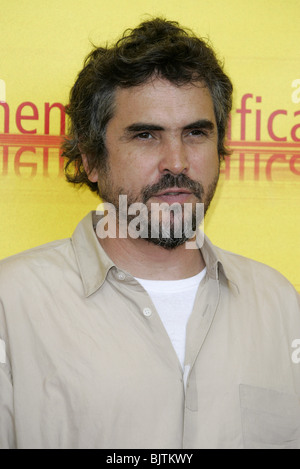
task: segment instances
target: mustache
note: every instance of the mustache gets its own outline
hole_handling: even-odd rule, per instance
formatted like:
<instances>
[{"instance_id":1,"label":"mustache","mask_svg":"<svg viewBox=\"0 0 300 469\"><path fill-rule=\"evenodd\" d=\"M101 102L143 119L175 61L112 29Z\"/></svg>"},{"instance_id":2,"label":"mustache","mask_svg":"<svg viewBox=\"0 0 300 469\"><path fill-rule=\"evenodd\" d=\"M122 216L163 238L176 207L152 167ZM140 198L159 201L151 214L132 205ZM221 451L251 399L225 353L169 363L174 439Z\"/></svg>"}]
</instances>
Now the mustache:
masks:
<instances>
[{"instance_id":1,"label":"mustache","mask_svg":"<svg viewBox=\"0 0 300 469\"><path fill-rule=\"evenodd\" d=\"M183 174L175 175L169 173L162 176L159 182L153 185L146 186L142 192L142 199L144 204L153 196L159 192L166 189L175 187L179 188L183 188L187 189L193 194L201 201L204 193L203 187L201 183L194 181L187 176Z\"/></svg>"}]
</instances>

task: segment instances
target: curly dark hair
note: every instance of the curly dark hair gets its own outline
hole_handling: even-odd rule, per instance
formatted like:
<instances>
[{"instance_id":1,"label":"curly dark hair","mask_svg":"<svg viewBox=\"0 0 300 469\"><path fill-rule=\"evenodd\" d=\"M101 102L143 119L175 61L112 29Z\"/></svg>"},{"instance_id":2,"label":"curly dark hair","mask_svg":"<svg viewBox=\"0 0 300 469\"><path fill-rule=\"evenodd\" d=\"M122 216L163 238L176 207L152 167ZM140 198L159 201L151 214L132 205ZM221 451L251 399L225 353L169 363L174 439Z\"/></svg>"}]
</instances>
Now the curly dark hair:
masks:
<instances>
[{"instance_id":1,"label":"curly dark hair","mask_svg":"<svg viewBox=\"0 0 300 469\"><path fill-rule=\"evenodd\" d=\"M81 154L87 154L90 172L96 168L105 167L107 155L105 144L106 127L114 112L114 97L116 89L137 86L146 82L154 76L163 78L178 86L194 82L204 82L210 91L213 101L218 131L218 151L221 159L230 153L225 146L226 129L232 104L232 85L221 64L207 41L199 38L189 29L183 29L177 22L157 18L141 23L137 28L126 30L113 47L95 47L85 60L84 64L70 93L70 101L66 108L66 113L70 119L69 131L62 145L62 155L67 158L65 170L67 180L75 184L88 185L91 190L99 193L98 184L90 181L83 167Z\"/></svg>"}]
</instances>

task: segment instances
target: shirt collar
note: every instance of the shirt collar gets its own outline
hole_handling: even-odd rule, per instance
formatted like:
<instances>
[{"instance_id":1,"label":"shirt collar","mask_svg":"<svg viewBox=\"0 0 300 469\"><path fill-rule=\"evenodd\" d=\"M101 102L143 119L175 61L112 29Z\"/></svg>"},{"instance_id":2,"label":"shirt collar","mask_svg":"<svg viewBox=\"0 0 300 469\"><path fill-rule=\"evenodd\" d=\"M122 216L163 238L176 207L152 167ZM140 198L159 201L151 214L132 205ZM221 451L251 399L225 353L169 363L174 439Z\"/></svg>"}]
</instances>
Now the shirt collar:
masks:
<instances>
[{"instance_id":1,"label":"shirt collar","mask_svg":"<svg viewBox=\"0 0 300 469\"><path fill-rule=\"evenodd\" d=\"M227 258L225 251L213 245L209 239L205 234L203 244L200 248L203 257L206 265L207 271L208 276L216 280L221 280L225 281L228 286L232 285L235 289L236 293L239 293L238 285Z\"/></svg>"},{"instance_id":2,"label":"shirt collar","mask_svg":"<svg viewBox=\"0 0 300 469\"><path fill-rule=\"evenodd\" d=\"M89 296L101 287L105 280L110 269L116 267L114 263L108 256L99 242L95 232L96 225L99 219L94 211L88 214L77 226L72 237L72 241L84 288L85 295ZM230 269L227 265L221 250L213 245L205 234L204 241L201 250L207 269L207 275L214 280L218 280L222 277L223 280L231 282L238 290L237 285L230 273Z\"/></svg>"},{"instance_id":3,"label":"shirt collar","mask_svg":"<svg viewBox=\"0 0 300 469\"><path fill-rule=\"evenodd\" d=\"M105 280L109 270L115 265L106 253L99 242L95 232L97 221L96 212L93 211L88 214L78 225L73 233L72 240L73 245L86 296L90 295L100 288Z\"/></svg>"}]
</instances>

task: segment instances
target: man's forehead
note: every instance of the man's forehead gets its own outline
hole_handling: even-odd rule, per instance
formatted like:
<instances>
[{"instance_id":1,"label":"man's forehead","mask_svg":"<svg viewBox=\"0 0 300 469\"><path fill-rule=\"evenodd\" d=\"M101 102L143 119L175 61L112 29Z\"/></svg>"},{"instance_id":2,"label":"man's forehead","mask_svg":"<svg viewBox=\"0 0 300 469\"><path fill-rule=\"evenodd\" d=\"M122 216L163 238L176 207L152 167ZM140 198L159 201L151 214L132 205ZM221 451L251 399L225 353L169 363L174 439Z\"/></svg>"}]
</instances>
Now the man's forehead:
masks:
<instances>
[{"instance_id":1,"label":"man's forehead","mask_svg":"<svg viewBox=\"0 0 300 469\"><path fill-rule=\"evenodd\" d=\"M203 118L214 120L214 111L213 102L209 90L202 82L190 83L182 85L176 85L165 79L157 78L137 86L126 88L120 88L116 89L115 99L114 116L119 117L128 122L143 122L164 125L169 121L177 121L179 125L186 125L193 121Z\"/></svg>"}]
</instances>

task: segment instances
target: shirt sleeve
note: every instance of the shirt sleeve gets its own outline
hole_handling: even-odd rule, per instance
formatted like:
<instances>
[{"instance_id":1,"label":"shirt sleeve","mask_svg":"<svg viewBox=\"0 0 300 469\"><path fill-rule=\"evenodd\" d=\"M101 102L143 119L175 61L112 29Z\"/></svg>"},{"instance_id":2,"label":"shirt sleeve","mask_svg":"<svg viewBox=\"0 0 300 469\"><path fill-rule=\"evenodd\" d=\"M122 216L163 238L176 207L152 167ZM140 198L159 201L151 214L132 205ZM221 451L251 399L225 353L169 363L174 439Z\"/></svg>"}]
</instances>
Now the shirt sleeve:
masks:
<instances>
[{"instance_id":1,"label":"shirt sleeve","mask_svg":"<svg viewBox=\"0 0 300 469\"><path fill-rule=\"evenodd\" d=\"M16 443L14 421L13 394L13 386L11 368L8 350L7 336L4 313L4 309L0 300L0 449L16 449Z\"/></svg>"}]
</instances>

